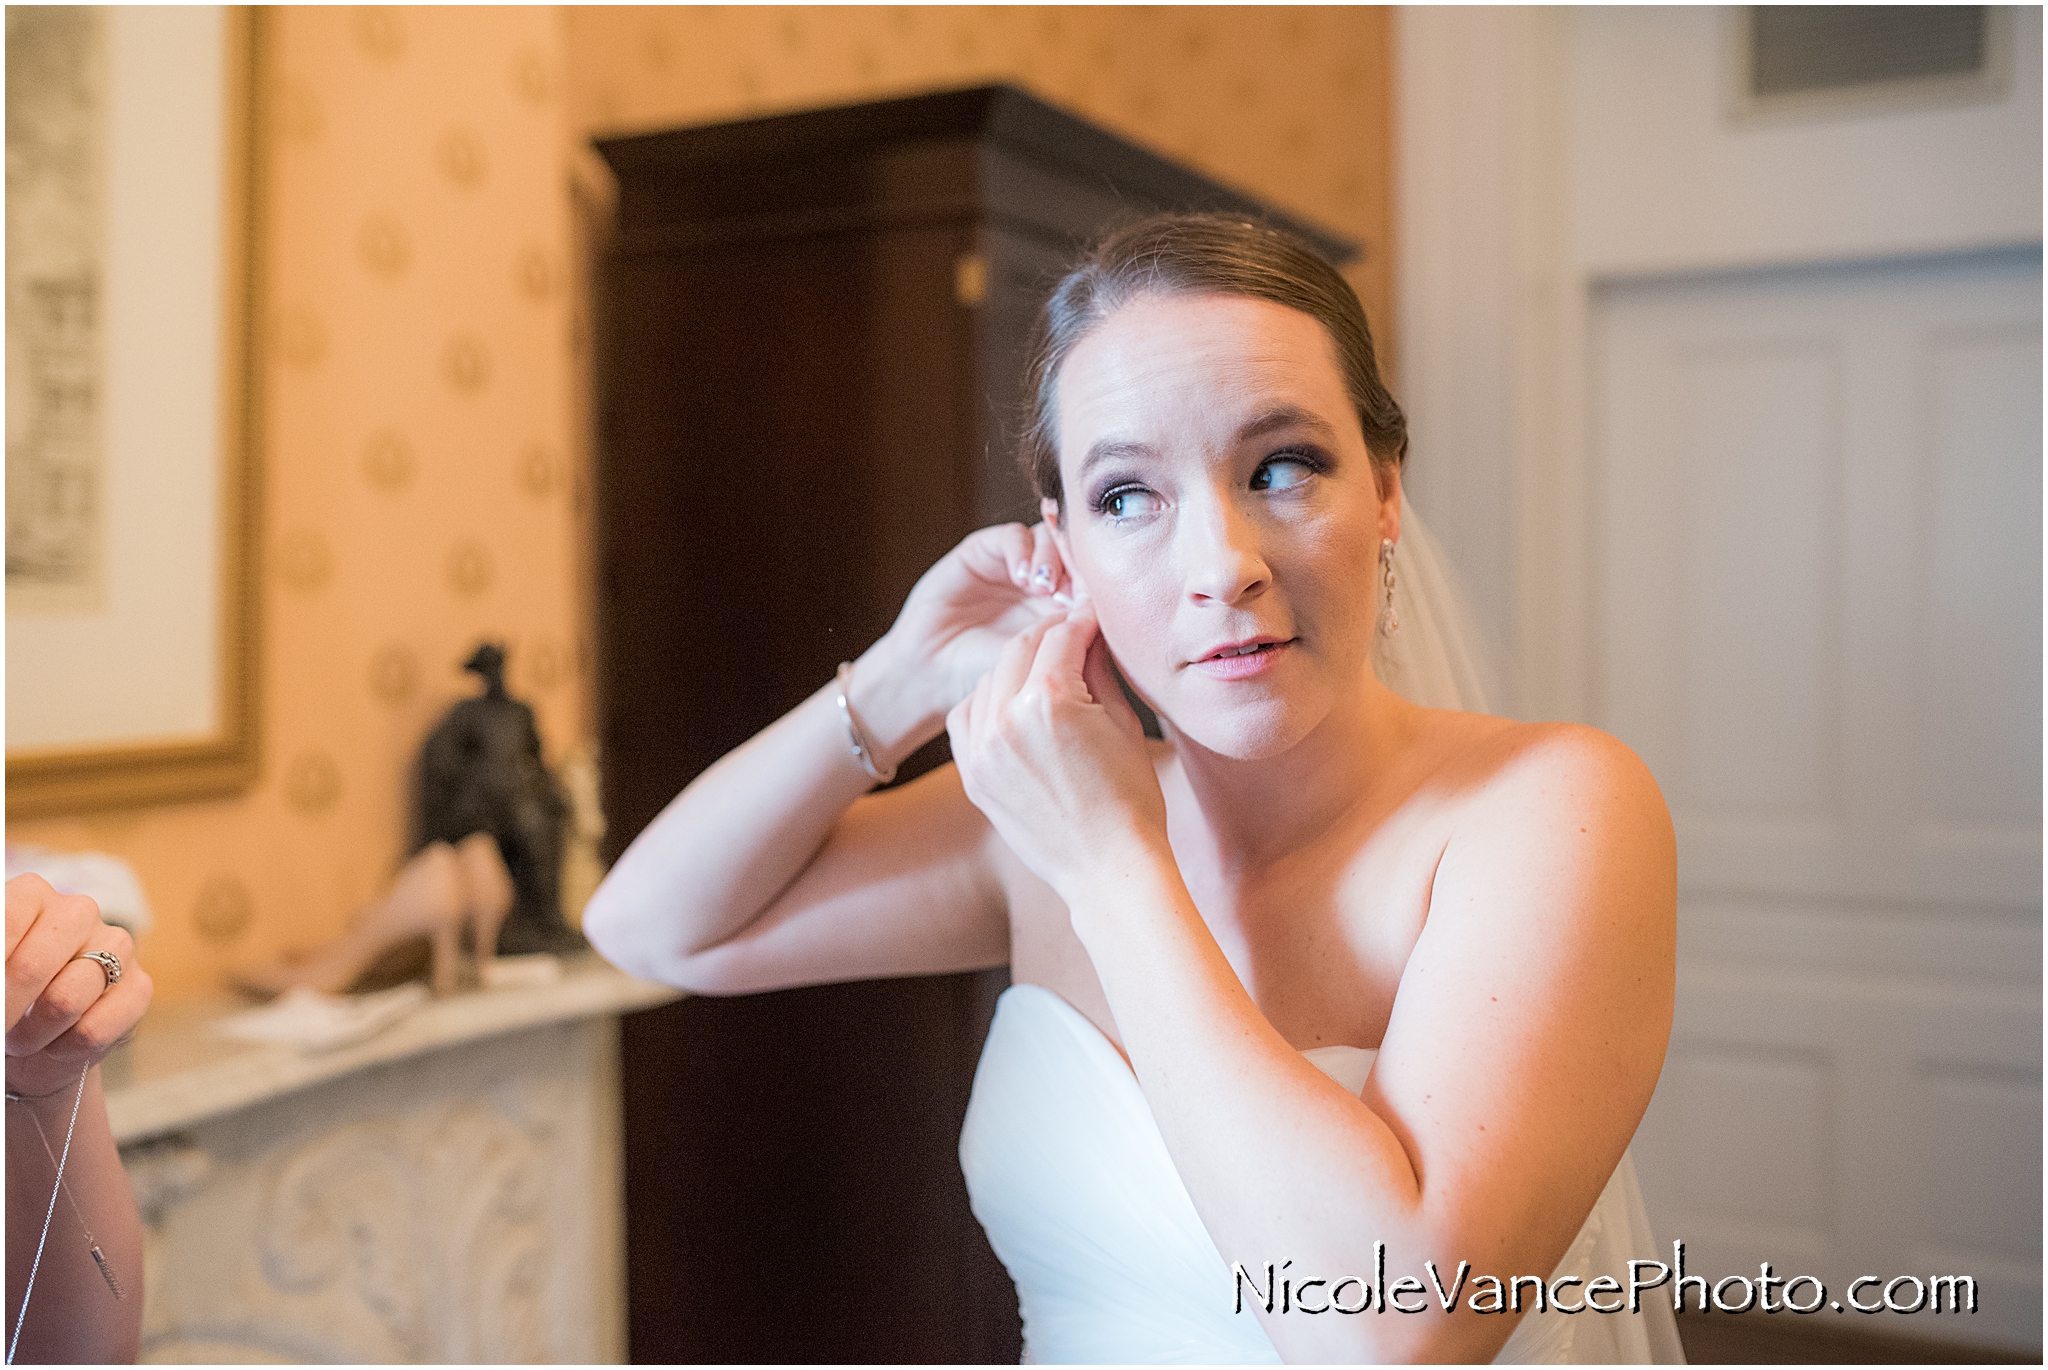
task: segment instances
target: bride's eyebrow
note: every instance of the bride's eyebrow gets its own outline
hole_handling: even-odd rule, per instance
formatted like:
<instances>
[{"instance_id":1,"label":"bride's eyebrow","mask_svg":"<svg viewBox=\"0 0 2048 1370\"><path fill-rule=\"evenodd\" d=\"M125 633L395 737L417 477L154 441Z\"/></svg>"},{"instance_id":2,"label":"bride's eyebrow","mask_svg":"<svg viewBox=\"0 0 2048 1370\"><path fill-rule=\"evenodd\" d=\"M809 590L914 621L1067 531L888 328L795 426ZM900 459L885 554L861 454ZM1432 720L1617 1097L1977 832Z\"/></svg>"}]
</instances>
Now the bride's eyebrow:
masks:
<instances>
[{"instance_id":1,"label":"bride's eyebrow","mask_svg":"<svg viewBox=\"0 0 2048 1370\"><path fill-rule=\"evenodd\" d=\"M1083 482L1094 467L1106 461L1122 458L1142 459L1153 456L1156 450L1148 444L1134 441L1105 438L1093 444L1084 458L1076 477Z\"/></svg>"},{"instance_id":2,"label":"bride's eyebrow","mask_svg":"<svg viewBox=\"0 0 2048 1370\"><path fill-rule=\"evenodd\" d=\"M1264 436L1283 429L1303 429L1326 442L1335 441L1338 431L1331 423L1312 412L1295 405L1282 405L1261 413L1242 426L1237 436L1240 443Z\"/></svg>"},{"instance_id":3,"label":"bride's eyebrow","mask_svg":"<svg viewBox=\"0 0 2048 1370\"><path fill-rule=\"evenodd\" d=\"M1304 430L1311 436L1334 444L1339 432L1334 425L1313 412L1297 405L1283 404L1261 412L1241 426L1237 434L1237 441L1243 443L1281 430L1292 429ZM1090 471L1103 462L1120 458L1143 459L1156 455L1156 451L1150 444L1124 439L1104 438L1091 445L1077 472L1077 479L1084 482Z\"/></svg>"}]
</instances>

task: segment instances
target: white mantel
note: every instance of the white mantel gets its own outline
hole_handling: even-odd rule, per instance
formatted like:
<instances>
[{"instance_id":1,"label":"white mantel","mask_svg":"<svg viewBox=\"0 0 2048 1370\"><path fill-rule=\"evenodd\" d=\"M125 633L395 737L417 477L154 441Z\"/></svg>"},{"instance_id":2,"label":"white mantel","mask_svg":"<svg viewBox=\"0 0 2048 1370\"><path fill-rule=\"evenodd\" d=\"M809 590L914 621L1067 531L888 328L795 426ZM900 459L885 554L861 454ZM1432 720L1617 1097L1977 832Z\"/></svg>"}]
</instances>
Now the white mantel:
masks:
<instances>
[{"instance_id":1,"label":"white mantel","mask_svg":"<svg viewBox=\"0 0 2048 1370\"><path fill-rule=\"evenodd\" d=\"M676 991L630 978L590 958L547 987L473 992L430 1003L374 1038L327 1053L231 1042L210 1033L211 1022L245 1005L222 1001L164 1006L149 1013L134 1043L107 1066L109 1116L144 1215L148 1240L143 1358L150 1361L601 1362L624 1359L617 1016L676 998Z\"/></svg>"}]
</instances>

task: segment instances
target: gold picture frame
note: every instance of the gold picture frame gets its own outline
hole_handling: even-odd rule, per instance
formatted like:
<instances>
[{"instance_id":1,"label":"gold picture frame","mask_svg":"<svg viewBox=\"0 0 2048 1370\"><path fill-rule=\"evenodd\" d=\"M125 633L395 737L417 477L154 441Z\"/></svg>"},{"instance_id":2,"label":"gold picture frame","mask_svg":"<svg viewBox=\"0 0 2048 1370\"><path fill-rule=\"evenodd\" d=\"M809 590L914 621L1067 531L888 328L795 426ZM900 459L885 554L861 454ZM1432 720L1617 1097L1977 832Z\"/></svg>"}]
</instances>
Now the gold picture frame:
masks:
<instances>
[{"instance_id":1,"label":"gold picture frame","mask_svg":"<svg viewBox=\"0 0 2048 1370\"><path fill-rule=\"evenodd\" d=\"M258 346L261 113L262 16L254 7L221 7L225 47L219 119L224 132L220 178L226 195L219 236L218 404L211 471L177 472L177 478L214 479L219 501L213 561L214 645L212 727L200 733L141 742L131 737L73 740L64 745L17 749L12 717L6 759L6 813L9 820L201 799L238 793L253 784L258 771L260 602L256 582L259 504L261 389ZM10 601L10 683L19 671L65 671L66 660L19 661ZM132 679L136 691L156 688L152 661L137 660ZM122 479L122 467L110 448L104 471L108 488ZM109 204L122 203L118 186L107 191ZM76 631L95 632L90 615ZM203 674L207 654L194 652Z\"/></svg>"}]
</instances>

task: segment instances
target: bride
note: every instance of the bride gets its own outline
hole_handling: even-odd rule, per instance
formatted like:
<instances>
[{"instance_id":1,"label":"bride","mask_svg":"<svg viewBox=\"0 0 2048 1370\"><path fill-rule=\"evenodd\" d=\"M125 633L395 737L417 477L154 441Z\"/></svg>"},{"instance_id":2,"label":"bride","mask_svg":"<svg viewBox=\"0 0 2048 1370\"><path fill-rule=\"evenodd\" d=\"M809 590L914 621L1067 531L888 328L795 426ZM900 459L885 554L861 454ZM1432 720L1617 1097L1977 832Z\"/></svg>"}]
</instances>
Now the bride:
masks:
<instances>
[{"instance_id":1,"label":"bride","mask_svg":"<svg viewBox=\"0 0 2048 1370\"><path fill-rule=\"evenodd\" d=\"M585 912L585 932L626 970L708 994L1010 965L960 1147L975 1210L1020 1289L1028 1361L1678 1360L1668 1285L1627 1312L1630 1277L1652 1288L1654 1253L1626 1148L1657 1083L1674 1006L1675 850L1667 809L1642 762L1602 732L1442 709L1456 652L1396 650L1433 629L1427 570L1403 553L1405 420L1380 380L1362 309L1341 276L1291 236L1228 216L1159 216L1118 231L1060 284L1042 319L1026 458L1044 521L977 531L924 574L889 632L813 697L698 777L631 845ZM956 763L896 789L865 793L944 726ZM1148 740L1118 678L1156 714L1163 740Z\"/></svg>"}]
</instances>

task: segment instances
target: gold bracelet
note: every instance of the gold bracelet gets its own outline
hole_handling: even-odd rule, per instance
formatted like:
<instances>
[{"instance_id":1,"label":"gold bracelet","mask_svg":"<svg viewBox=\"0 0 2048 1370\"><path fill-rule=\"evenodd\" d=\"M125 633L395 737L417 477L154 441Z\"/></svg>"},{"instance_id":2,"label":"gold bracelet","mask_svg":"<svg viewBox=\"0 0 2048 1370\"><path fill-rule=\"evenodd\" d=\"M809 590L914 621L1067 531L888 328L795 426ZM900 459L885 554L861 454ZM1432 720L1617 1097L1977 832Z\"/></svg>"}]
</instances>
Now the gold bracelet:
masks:
<instances>
[{"instance_id":1,"label":"gold bracelet","mask_svg":"<svg viewBox=\"0 0 2048 1370\"><path fill-rule=\"evenodd\" d=\"M893 766L884 771L875 763L875 746L852 709L848 696L849 678L852 667L852 662L841 662L837 670L837 705L845 722L852 754L865 773L878 784L887 784L894 778L897 768Z\"/></svg>"}]
</instances>

